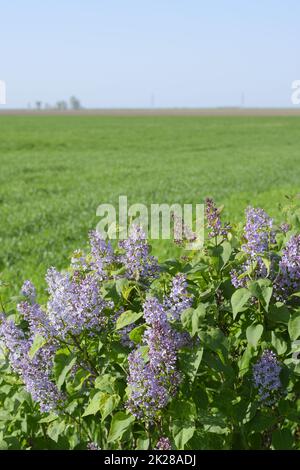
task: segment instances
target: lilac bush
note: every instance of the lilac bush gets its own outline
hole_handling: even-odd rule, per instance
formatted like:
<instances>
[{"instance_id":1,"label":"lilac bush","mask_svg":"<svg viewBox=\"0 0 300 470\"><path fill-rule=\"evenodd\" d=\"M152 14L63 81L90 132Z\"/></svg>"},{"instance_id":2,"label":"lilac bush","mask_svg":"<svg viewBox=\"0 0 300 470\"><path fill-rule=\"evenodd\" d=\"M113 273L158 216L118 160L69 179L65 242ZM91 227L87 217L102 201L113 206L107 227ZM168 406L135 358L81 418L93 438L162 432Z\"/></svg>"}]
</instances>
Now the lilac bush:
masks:
<instances>
[{"instance_id":1,"label":"lilac bush","mask_svg":"<svg viewBox=\"0 0 300 470\"><path fill-rule=\"evenodd\" d=\"M277 225L262 209L247 208L244 226L224 224L215 202L208 198L206 202L206 221L207 237L202 250L185 252L184 243L179 257L160 264L153 255L141 227L133 226L127 239L114 245L105 240L96 231L89 234L89 251L74 251L69 268L61 272L51 266L46 273L46 300L30 281L25 281L16 308L8 309L3 304L0 320L0 343L2 354L0 361L0 403L1 407L0 434L3 448L34 449L58 448L94 450L143 449L173 450L180 449L273 449L282 448L299 449L299 404L300 369L294 353L300 335L299 312L300 270L300 237L295 210L286 212L288 219Z\"/></svg>"}]
</instances>

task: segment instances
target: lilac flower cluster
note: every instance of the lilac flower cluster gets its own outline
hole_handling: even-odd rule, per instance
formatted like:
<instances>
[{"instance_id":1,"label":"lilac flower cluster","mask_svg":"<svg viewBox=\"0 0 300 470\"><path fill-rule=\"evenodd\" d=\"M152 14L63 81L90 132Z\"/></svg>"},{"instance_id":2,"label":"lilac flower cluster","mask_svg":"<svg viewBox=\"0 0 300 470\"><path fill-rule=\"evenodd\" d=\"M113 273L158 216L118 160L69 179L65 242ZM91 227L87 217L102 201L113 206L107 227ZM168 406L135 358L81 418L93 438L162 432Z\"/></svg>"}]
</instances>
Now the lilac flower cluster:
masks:
<instances>
[{"instance_id":1,"label":"lilac flower cluster","mask_svg":"<svg viewBox=\"0 0 300 470\"><path fill-rule=\"evenodd\" d=\"M186 278L183 273L178 273L172 280L172 286L169 295L164 298L164 306L169 312L171 320L180 320L180 315L183 311L191 306L193 301L191 295L188 294L187 289L187 285Z\"/></svg>"},{"instance_id":2,"label":"lilac flower cluster","mask_svg":"<svg viewBox=\"0 0 300 470\"><path fill-rule=\"evenodd\" d=\"M51 328L50 323L46 313L39 304L34 301L33 302L29 300L26 300L21 302L17 305L17 309L19 312L29 324L30 331L32 335L39 334L48 339Z\"/></svg>"},{"instance_id":3,"label":"lilac flower cluster","mask_svg":"<svg viewBox=\"0 0 300 470\"><path fill-rule=\"evenodd\" d=\"M243 251L251 257L257 257L257 255L266 253L268 251L270 244L275 242L274 236L273 225L273 220L266 213L263 209L257 208L248 207L246 210L246 222L244 235L247 241L247 243L242 246Z\"/></svg>"},{"instance_id":4,"label":"lilac flower cluster","mask_svg":"<svg viewBox=\"0 0 300 470\"><path fill-rule=\"evenodd\" d=\"M205 210L207 222L207 224L209 231L209 238L213 238L219 236L226 237L231 228L229 224L222 225L220 216L220 212L211 198L206 198L205 202L206 206Z\"/></svg>"},{"instance_id":5,"label":"lilac flower cluster","mask_svg":"<svg viewBox=\"0 0 300 470\"><path fill-rule=\"evenodd\" d=\"M100 296L100 288L98 276L94 273L89 273L81 279L80 275L72 277L69 273L64 274L60 273L54 268L50 268L47 273L46 279L48 284L48 291L50 295L47 305L47 315L50 325L51 334L64 339L68 333L75 335L79 334L84 330L102 329L107 319L103 313L104 308L111 306Z\"/></svg>"},{"instance_id":6,"label":"lilac flower cluster","mask_svg":"<svg viewBox=\"0 0 300 470\"><path fill-rule=\"evenodd\" d=\"M278 399L280 397L282 386L280 379L281 366L279 364L275 354L269 350L265 350L262 355L260 359L253 367L253 378L254 384L258 389L258 393L260 401L264 404L268 406L272 406Z\"/></svg>"},{"instance_id":7,"label":"lilac flower cluster","mask_svg":"<svg viewBox=\"0 0 300 470\"><path fill-rule=\"evenodd\" d=\"M24 282L22 287L21 290L21 294L28 299L29 302L31 303L35 302L36 296L36 290L34 286L31 281L28 280Z\"/></svg>"},{"instance_id":8,"label":"lilac flower cluster","mask_svg":"<svg viewBox=\"0 0 300 470\"><path fill-rule=\"evenodd\" d=\"M91 231L89 235L90 242L91 252L92 257L91 266L97 273L98 279L102 280L107 278L107 270L108 266L112 264L115 260L115 256L111 244L103 239L100 233L96 231Z\"/></svg>"},{"instance_id":9,"label":"lilac flower cluster","mask_svg":"<svg viewBox=\"0 0 300 470\"><path fill-rule=\"evenodd\" d=\"M159 267L156 259L152 256L150 254L149 246L145 237L145 233L141 227L137 225L132 225L130 231L128 238L119 242L119 246L124 250L124 254L120 255L119 260L126 268L126 274L128 278L138 280L147 281L157 277L159 271Z\"/></svg>"},{"instance_id":10,"label":"lilac flower cluster","mask_svg":"<svg viewBox=\"0 0 300 470\"><path fill-rule=\"evenodd\" d=\"M71 261L71 265L74 270L82 271L84 272L89 271L93 271L96 273L99 280L107 279L107 270L110 265L115 261L115 256L112 247L110 243L105 241L102 236L98 231L90 231L89 235L90 249L90 253L88 257L80 250L75 250L72 257Z\"/></svg>"},{"instance_id":11,"label":"lilac flower cluster","mask_svg":"<svg viewBox=\"0 0 300 470\"><path fill-rule=\"evenodd\" d=\"M39 403L42 411L53 410L62 397L51 378L53 359L60 340L65 340L68 334L77 335L84 331L88 331L90 335L102 329L107 323L107 316L104 309L112 307L112 303L104 300L100 293L101 282L105 279L107 266L113 262L113 253L111 247L103 241L99 234L93 231L90 235L91 253L90 257L84 257L79 253L75 254L73 262L73 273L60 273L54 268L49 269L46 276L48 287L49 299L45 310L36 302L36 291L31 281L26 281L23 286L21 292L25 298L17 307L22 316L28 323L29 328L28 337L18 328L13 323L2 318L0 335L8 351L10 362L14 371L20 375L27 389L31 394L33 399ZM47 343L38 350L31 360L29 352L36 334L42 335Z\"/></svg>"},{"instance_id":12,"label":"lilac flower cluster","mask_svg":"<svg viewBox=\"0 0 300 470\"><path fill-rule=\"evenodd\" d=\"M291 227L290 226L288 223L282 223L279 228L280 228L281 232L283 232L285 234L289 231Z\"/></svg>"},{"instance_id":13,"label":"lilac flower cluster","mask_svg":"<svg viewBox=\"0 0 300 470\"><path fill-rule=\"evenodd\" d=\"M176 368L177 352L176 338L174 332L169 323L166 311L156 298L149 298L144 305L144 317L149 327L144 334L143 340L148 349L148 361L145 361L143 354L144 347L140 346L128 356L129 366L128 384L129 388L129 399L127 405L128 410L136 417L151 420L155 417L158 411L166 406L171 396L175 395L179 382L179 374Z\"/></svg>"},{"instance_id":14,"label":"lilac flower cluster","mask_svg":"<svg viewBox=\"0 0 300 470\"><path fill-rule=\"evenodd\" d=\"M87 445L87 450L92 450L94 451L101 450L100 446L97 443L93 442L89 442Z\"/></svg>"},{"instance_id":15,"label":"lilac flower cluster","mask_svg":"<svg viewBox=\"0 0 300 470\"><path fill-rule=\"evenodd\" d=\"M51 374L53 359L59 340L66 340L69 335L76 336L87 330L91 335L103 329L108 324L109 318L105 310L113 307L112 302L105 301L100 293L101 283L108 278L109 267L114 263L125 265L127 277L144 281L156 277L158 273L158 265L155 259L149 253L149 247L145 239L145 235L140 227L134 226L131 231L128 239L120 242L120 246L124 249L124 253L119 256L115 255L110 244L103 240L99 232L91 232L89 236L90 240L90 255L86 256L80 251L75 252L71 264L71 271L64 273L59 272L54 268L49 269L46 276L49 297L45 310L36 302L36 290L30 281L26 281L22 288L22 293L25 298L18 306L18 310L29 325L29 334L28 338L11 322L2 321L1 334L9 354L9 358L13 368L22 377L27 389L32 395L33 399L39 402L42 410L50 409L62 398L51 380ZM28 354L36 334L42 335L48 343L38 350L31 360ZM135 345L129 339L128 334L131 329L131 325L120 332L122 342L131 348Z\"/></svg>"},{"instance_id":16,"label":"lilac flower cluster","mask_svg":"<svg viewBox=\"0 0 300 470\"><path fill-rule=\"evenodd\" d=\"M144 342L148 345L149 349L148 353L149 361L154 368L161 368L162 366L166 373L172 375L175 370L176 360L177 360L176 351L176 344L174 344L174 332L171 327L167 317L166 311L156 298L149 298L144 305L144 318L146 322L150 327L144 332Z\"/></svg>"},{"instance_id":17,"label":"lilac flower cluster","mask_svg":"<svg viewBox=\"0 0 300 470\"><path fill-rule=\"evenodd\" d=\"M159 450L172 450L172 448L170 440L168 437L161 437L157 443L156 445L156 449Z\"/></svg>"},{"instance_id":18,"label":"lilac flower cluster","mask_svg":"<svg viewBox=\"0 0 300 470\"><path fill-rule=\"evenodd\" d=\"M196 235L192 230L190 226L185 223L184 222L182 218L174 213L172 213L172 218L174 226L174 240L175 244L181 246L186 242L191 242L195 241L197 237Z\"/></svg>"},{"instance_id":19,"label":"lilac flower cluster","mask_svg":"<svg viewBox=\"0 0 300 470\"><path fill-rule=\"evenodd\" d=\"M247 241L242 246L242 251L248 256L246 261L240 270L233 270L231 273L231 277L232 283L236 288L245 286L250 277L246 274L246 272L253 267L252 278L257 279L266 277L268 273L264 262L262 258L268 255L271 244L275 242L275 234L272 228L273 226L273 220L267 215L263 209L248 207L246 210L246 224L244 228L244 237ZM245 275L240 278L244 273Z\"/></svg>"},{"instance_id":20,"label":"lilac flower cluster","mask_svg":"<svg viewBox=\"0 0 300 470\"><path fill-rule=\"evenodd\" d=\"M63 400L63 396L58 390L56 386L51 379L52 369L54 356L57 349L57 345L49 343L40 348L34 356L30 359L29 352L33 342L32 338L27 339L22 331L11 320L7 319L2 315L0 321L1 321L0 330L1 339L8 352L9 360L12 368L22 379L28 392L32 395L33 400L39 403L42 412L47 412L55 410L60 402Z\"/></svg>"},{"instance_id":21,"label":"lilac flower cluster","mask_svg":"<svg viewBox=\"0 0 300 470\"><path fill-rule=\"evenodd\" d=\"M193 300L192 296L188 293L187 288L187 283L185 275L179 272L172 280L172 285L169 294L165 296L163 304L167 312L169 319L176 321L180 320L181 313L188 308L192 306ZM174 340L178 349L186 346L191 345L191 337L188 332L174 331Z\"/></svg>"},{"instance_id":22,"label":"lilac flower cluster","mask_svg":"<svg viewBox=\"0 0 300 470\"><path fill-rule=\"evenodd\" d=\"M285 301L291 294L300 290L300 235L293 235L287 243L283 251L281 259L279 263L279 273L276 279L275 284L275 291L279 299Z\"/></svg>"}]
</instances>

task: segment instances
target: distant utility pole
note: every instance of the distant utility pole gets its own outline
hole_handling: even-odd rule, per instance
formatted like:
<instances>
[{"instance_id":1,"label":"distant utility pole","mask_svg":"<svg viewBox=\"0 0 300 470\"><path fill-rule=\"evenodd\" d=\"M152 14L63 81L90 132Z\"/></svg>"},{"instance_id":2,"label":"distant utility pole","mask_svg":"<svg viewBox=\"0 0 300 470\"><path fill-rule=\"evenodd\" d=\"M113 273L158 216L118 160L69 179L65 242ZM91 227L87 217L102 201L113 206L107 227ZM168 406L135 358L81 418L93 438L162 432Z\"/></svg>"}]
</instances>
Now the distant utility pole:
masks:
<instances>
[{"instance_id":1,"label":"distant utility pole","mask_svg":"<svg viewBox=\"0 0 300 470\"><path fill-rule=\"evenodd\" d=\"M150 99L151 108L155 108L155 97L154 93L152 93Z\"/></svg>"},{"instance_id":2,"label":"distant utility pole","mask_svg":"<svg viewBox=\"0 0 300 470\"><path fill-rule=\"evenodd\" d=\"M244 108L245 106L245 94L246 93L242 92L241 97L241 108Z\"/></svg>"}]
</instances>

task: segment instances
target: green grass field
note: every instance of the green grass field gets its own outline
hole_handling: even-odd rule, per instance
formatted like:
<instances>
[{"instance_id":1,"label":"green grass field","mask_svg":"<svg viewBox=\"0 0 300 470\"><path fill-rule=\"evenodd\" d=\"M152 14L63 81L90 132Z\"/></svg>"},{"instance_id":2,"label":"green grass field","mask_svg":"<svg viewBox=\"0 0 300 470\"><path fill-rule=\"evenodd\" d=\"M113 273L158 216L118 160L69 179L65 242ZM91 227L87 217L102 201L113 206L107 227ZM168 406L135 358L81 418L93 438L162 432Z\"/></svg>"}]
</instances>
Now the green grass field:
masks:
<instances>
[{"instance_id":1,"label":"green grass field","mask_svg":"<svg viewBox=\"0 0 300 470\"><path fill-rule=\"evenodd\" d=\"M129 203L200 203L208 195L214 197L218 204L225 204L227 218L237 221L248 204L263 206L274 217L279 213L278 204L283 202L285 194L298 193L300 185L300 117L161 117L41 116L0 116L0 267L2 279L13 283L9 293L16 293L25 278L31 278L41 289L46 268L51 265L64 268L73 249L85 246L88 231L97 225L96 208L102 202L116 203L120 194L128 195ZM164 256L164 246L158 243L154 247L154 253Z\"/></svg>"}]
</instances>

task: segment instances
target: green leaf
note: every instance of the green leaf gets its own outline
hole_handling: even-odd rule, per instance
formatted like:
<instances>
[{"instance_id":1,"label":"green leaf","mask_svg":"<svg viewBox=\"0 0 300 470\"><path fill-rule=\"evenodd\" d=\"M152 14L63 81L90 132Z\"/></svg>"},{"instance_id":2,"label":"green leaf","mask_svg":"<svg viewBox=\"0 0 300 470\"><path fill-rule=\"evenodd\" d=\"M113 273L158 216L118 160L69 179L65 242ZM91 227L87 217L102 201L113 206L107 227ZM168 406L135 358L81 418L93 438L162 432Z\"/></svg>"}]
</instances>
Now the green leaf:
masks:
<instances>
[{"instance_id":1,"label":"green leaf","mask_svg":"<svg viewBox=\"0 0 300 470\"><path fill-rule=\"evenodd\" d=\"M194 421L196 414L196 408L194 403L186 401L180 400L176 400L171 404L170 409L173 418L171 428L172 433L175 443L177 449L183 450L188 441L191 439L195 431L195 425Z\"/></svg>"},{"instance_id":2,"label":"green leaf","mask_svg":"<svg viewBox=\"0 0 300 470\"><path fill-rule=\"evenodd\" d=\"M272 437L272 444L275 450L285 450L292 449L294 440L291 431L287 429L281 429L273 432Z\"/></svg>"},{"instance_id":3,"label":"green leaf","mask_svg":"<svg viewBox=\"0 0 300 470\"><path fill-rule=\"evenodd\" d=\"M227 241L224 241L221 246L222 248L221 258L223 262L222 268L226 265L230 258L232 252L232 248L231 244Z\"/></svg>"},{"instance_id":4,"label":"green leaf","mask_svg":"<svg viewBox=\"0 0 300 470\"><path fill-rule=\"evenodd\" d=\"M290 317L290 311L288 307L284 304L278 301L275 305L271 305L268 314L269 319L276 323L281 323L287 325L289 321Z\"/></svg>"},{"instance_id":5,"label":"green leaf","mask_svg":"<svg viewBox=\"0 0 300 470\"><path fill-rule=\"evenodd\" d=\"M123 277L124 278L117 279L115 284L117 293L121 296L123 295L121 294L129 288L129 283L128 279Z\"/></svg>"},{"instance_id":6,"label":"green leaf","mask_svg":"<svg viewBox=\"0 0 300 470\"><path fill-rule=\"evenodd\" d=\"M85 410L82 416L85 417L85 416L94 415L99 411L100 411L100 407L101 399L105 393L100 391L99 391L91 398L86 409Z\"/></svg>"},{"instance_id":7,"label":"green leaf","mask_svg":"<svg viewBox=\"0 0 300 470\"><path fill-rule=\"evenodd\" d=\"M300 335L300 312L298 311L291 315L288 325L288 330L291 340L293 341L297 340Z\"/></svg>"},{"instance_id":8,"label":"green leaf","mask_svg":"<svg viewBox=\"0 0 300 470\"><path fill-rule=\"evenodd\" d=\"M107 416L111 414L113 410L117 407L120 401L120 397L116 394L110 394L105 392L99 391L93 397L90 401L83 415L83 417L91 415L95 415L99 410L101 414L102 420L103 422Z\"/></svg>"},{"instance_id":9,"label":"green leaf","mask_svg":"<svg viewBox=\"0 0 300 470\"><path fill-rule=\"evenodd\" d=\"M116 378L113 376L109 374L104 374L104 375L97 377L95 381L95 388L105 392L113 394L115 391L115 384Z\"/></svg>"},{"instance_id":10,"label":"green leaf","mask_svg":"<svg viewBox=\"0 0 300 470\"><path fill-rule=\"evenodd\" d=\"M235 291L231 298L231 302L233 314L233 319L235 319L238 313L241 312L245 310L245 305L248 301L251 296L251 293L246 288L242 288Z\"/></svg>"},{"instance_id":11,"label":"green leaf","mask_svg":"<svg viewBox=\"0 0 300 470\"><path fill-rule=\"evenodd\" d=\"M261 258L267 270L267 276L269 276L271 265L271 263L270 259L263 257Z\"/></svg>"},{"instance_id":12,"label":"green leaf","mask_svg":"<svg viewBox=\"0 0 300 470\"><path fill-rule=\"evenodd\" d=\"M211 433L206 432L201 429L197 429L194 434L192 438L188 443L186 447L187 450L206 450L210 451L215 450L228 450L231 448L227 443L226 445L222 435Z\"/></svg>"},{"instance_id":13,"label":"green leaf","mask_svg":"<svg viewBox=\"0 0 300 470\"><path fill-rule=\"evenodd\" d=\"M219 328L211 328L206 331L200 331L198 335L202 343L206 348L216 352L224 364L226 358L228 354L228 341L226 337Z\"/></svg>"},{"instance_id":14,"label":"green leaf","mask_svg":"<svg viewBox=\"0 0 300 470\"><path fill-rule=\"evenodd\" d=\"M249 344L255 348L257 347L258 342L260 339L262 335L263 331L263 325L259 324L253 324L249 326L246 331L246 336Z\"/></svg>"},{"instance_id":15,"label":"green leaf","mask_svg":"<svg viewBox=\"0 0 300 470\"><path fill-rule=\"evenodd\" d=\"M132 341L136 344L138 344L142 342L143 335L146 329L147 328L145 324L143 324L135 328L129 333L129 337L131 341Z\"/></svg>"},{"instance_id":16,"label":"green leaf","mask_svg":"<svg viewBox=\"0 0 300 470\"><path fill-rule=\"evenodd\" d=\"M232 248L230 243L228 241L224 241L223 243L218 246L211 249L211 254L213 261L214 259L214 264L217 269L220 270L225 267L225 266L229 260L232 252Z\"/></svg>"},{"instance_id":17,"label":"green leaf","mask_svg":"<svg viewBox=\"0 0 300 470\"><path fill-rule=\"evenodd\" d=\"M59 417L59 416L52 413L50 413L50 414L43 418L38 421L40 423L49 423L54 421L58 419Z\"/></svg>"},{"instance_id":18,"label":"green leaf","mask_svg":"<svg viewBox=\"0 0 300 470\"><path fill-rule=\"evenodd\" d=\"M249 344L248 343L247 347L238 363L239 369L239 376L241 377L246 374L246 373L249 369L250 362L253 356L255 349Z\"/></svg>"},{"instance_id":19,"label":"green leaf","mask_svg":"<svg viewBox=\"0 0 300 470\"><path fill-rule=\"evenodd\" d=\"M54 362L54 373L56 380L58 388L60 389L64 383L68 374L76 363L76 357L72 354L66 349L62 350L61 350L56 354Z\"/></svg>"},{"instance_id":20,"label":"green leaf","mask_svg":"<svg viewBox=\"0 0 300 470\"><path fill-rule=\"evenodd\" d=\"M201 410L198 412L198 416L197 418L201 423L203 425L206 432L212 432L218 434L224 434L228 432L228 427L226 421L226 416L219 412L215 412L213 415L212 413L205 410Z\"/></svg>"},{"instance_id":21,"label":"green leaf","mask_svg":"<svg viewBox=\"0 0 300 470\"><path fill-rule=\"evenodd\" d=\"M143 312L134 312L129 310L124 312L123 312L117 320L116 325L116 330L118 330L123 328L126 326L135 322L140 318L143 316Z\"/></svg>"},{"instance_id":22,"label":"green leaf","mask_svg":"<svg viewBox=\"0 0 300 470\"><path fill-rule=\"evenodd\" d=\"M5 410L1 409L0 412L0 421L9 421L13 418L12 417L9 411L7 410Z\"/></svg>"},{"instance_id":23,"label":"green leaf","mask_svg":"<svg viewBox=\"0 0 300 470\"><path fill-rule=\"evenodd\" d=\"M300 292L296 292L294 293L289 297L298 297L299 299L300 295Z\"/></svg>"},{"instance_id":24,"label":"green leaf","mask_svg":"<svg viewBox=\"0 0 300 470\"><path fill-rule=\"evenodd\" d=\"M112 395L108 394L103 394L103 395L100 400L100 410L102 421L103 422L107 416L109 416L112 412L118 405L120 401L120 399L119 395L115 394Z\"/></svg>"},{"instance_id":25,"label":"green leaf","mask_svg":"<svg viewBox=\"0 0 300 470\"><path fill-rule=\"evenodd\" d=\"M284 354L287 350L287 343L278 335L274 332L272 330L271 337L271 342L274 347L276 350L278 355L280 355Z\"/></svg>"},{"instance_id":26,"label":"green leaf","mask_svg":"<svg viewBox=\"0 0 300 470\"><path fill-rule=\"evenodd\" d=\"M260 280L250 282L248 285L250 291L252 295L258 299L261 303L266 312L268 312L269 306L273 291L273 288L270 280L266 279L258 279Z\"/></svg>"},{"instance_id":27,"label":"green leaf","mask_svg":"<svg viewBox=\"0 0 300 470\"><path fill-rule=\"evenodd\" d=\"M43 347L47 342L47 340L42 336L38 334L36 334L34 338L33 343L29 351L29 358L32 359L41 347Z\"/></svg>"},{"instance_id":28,"label":"green leaf","mask_svg":"<svg viewBox=\"0 0 300 470\"><path fill-rule=\"evenodd\" d=\"M132 424L135 420L134 416L128 414L122 411L120 411L113 416L107 441L109 442L113 442L119 439L123 436L124 432L127 431Z\"/></svg>"},{"instance_id":29,"label":"green leaf","mask_svg":"<svg viewBox=\"0 0 300 470\"><path fill-rule=\"evenodd\" d=\"M266 411L262 410L257 412L253 418L246 424L246 428L248 432L250 431L259 432L261 432L260 433L269 429L276 423L276 416L272 415L269 410Z\"/></svg>"},{"instance_id":30,"label":"green leaf","mask_svg":"<svg viewBox=\"0 0 300 470\"><path fill-rule=\"evenodd\" d=\"M176 448L176 449L183 450L190 439L192 438L195 431L195 424L187 421L185 422L178 421L174 421L171 427L173 437L175 442Z\"/></svg>"},{"instance_id":31,"label":"green leaf","mask_svg":"<svg viewBox=\"0 0 300 470\"><path fill-rule=\"evenodd\" d=\"M149 450L150 440L146 433L142 433L141 432L140 437L137 438L136 443L136 450Z\"/></svg>"},{"instance_id":32,"label":"green leaf","mask_svg":"<svg viewBox=\"0 0 300 470\"><path fill-rule=\"evenodd\" d=\"M195 379L197 373L202 359L203 353L203 347L196 350L188 349L180 351L179 356L179 360L180 368L189 379L189 382L192 383Z\"/></svg>"},{"instance_id":33,"label":"green leaf","mask_svg":"<svg viewBox=\"0 0 300 470\"><path fill-rule=\"evenodd\" d=\"M118 278L115 284L115 285L117 293L121 296L126 300L128 300L129 297L132 290L136 289L135 285L131 285L128 279L126 278L120 278L119 280Z\"/></svg>"},{"instance_id":34,"label":"green leaf","mask_svg":"<svg viewBox=\"0 0 300 470\"><path fill-rule=\"evenodd\" d=\"M58 423L56 422L51 423L48 427L47 432L48 435L53 441L58 442L58 440L61 434L64 432L65 428L65 423L62 421Z\"/></svg>"},{"instance_id":35,"label":"green leaf","mask_svg":"<svg viewBox=\"0 0 300 470\"><path fill-rule=\"evenodd\" d=\"M181 317L181 321L184 328L190 332L192 336L193 336L197 333L204 318L206 313L206 305L204 304L199 304L199 305L196 309L190 308L189 308L182 312Z\"/></svg>"},{"instance_id":36,"label":"green leaf","mask_svg":"<svg viewBox=\"0 0 300 470\"><path fill-rule=\"evenodd\" d=\"M0 441L0 450L6 450L8 449L8 445L6 441L2 439Z\"/></svg>"}]
</instances>

